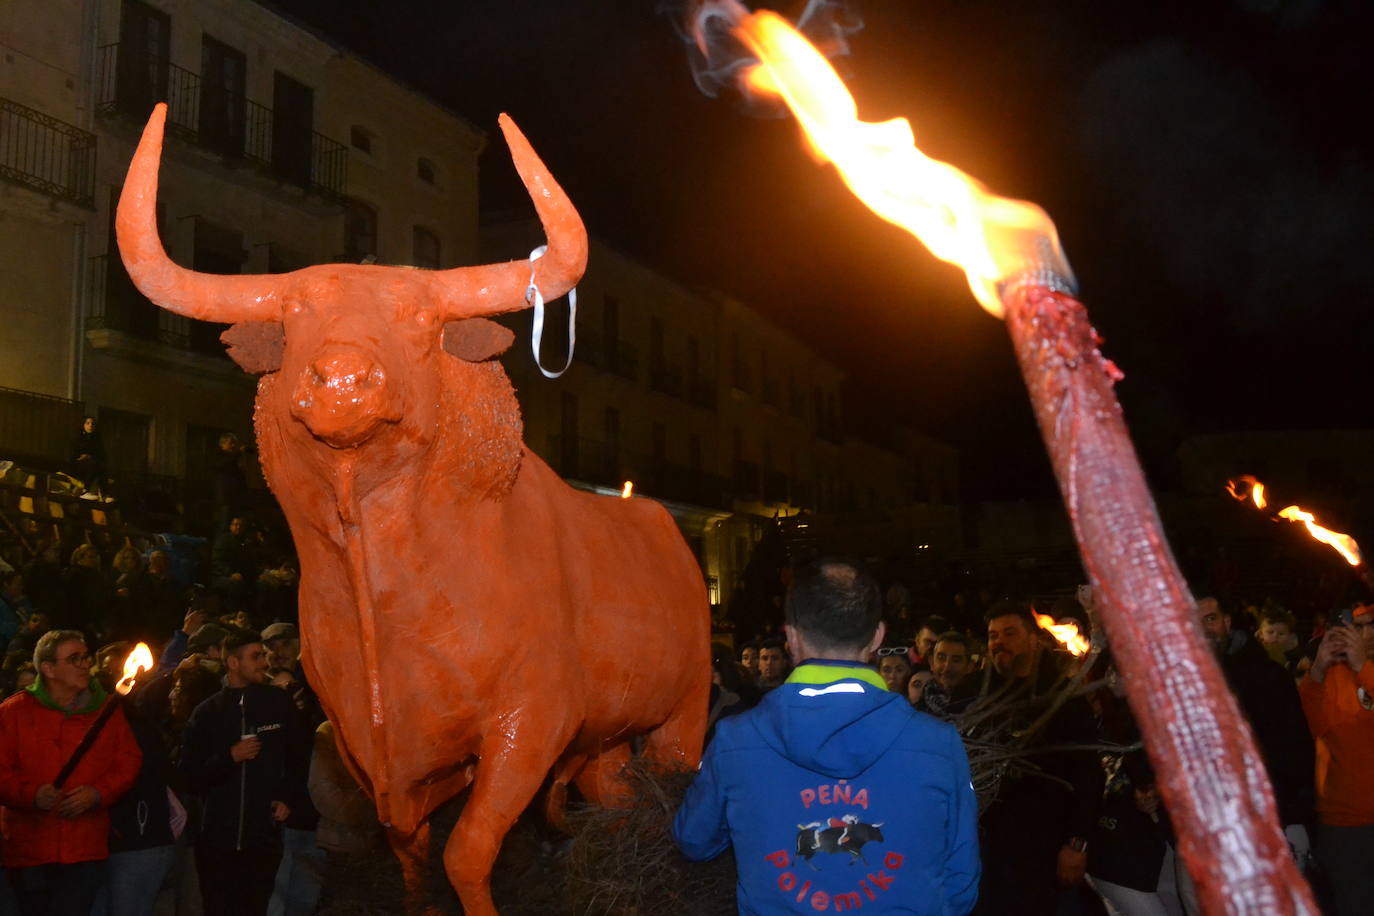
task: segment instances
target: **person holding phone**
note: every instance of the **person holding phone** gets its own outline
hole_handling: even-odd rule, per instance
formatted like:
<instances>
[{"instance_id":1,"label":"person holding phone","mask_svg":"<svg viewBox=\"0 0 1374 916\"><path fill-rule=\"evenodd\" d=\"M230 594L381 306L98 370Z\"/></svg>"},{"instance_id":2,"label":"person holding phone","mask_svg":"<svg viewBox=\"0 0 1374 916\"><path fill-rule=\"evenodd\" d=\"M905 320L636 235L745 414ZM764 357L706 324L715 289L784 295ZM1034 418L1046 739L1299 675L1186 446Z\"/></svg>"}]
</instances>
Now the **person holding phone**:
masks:
<instances>
[{"instance_id":1,"label":"person holding phone","mask_svg":"<svg viewBox=\"0 0 1374 916\"><path fill-rule=\"evenodd\" d=\"M1327 872L1339 916L1368 912L1369 901L1374 900L1374 782L1369 779L1369 768L1374 762L1374 666L1368 662L1374 653L1374 605L1359 605L1343 622L1330 627L1320 643L1313 665L1299 685L1302 704L1316 744L1316 785L1318 818L1321 826L1316 853Z\"/></svg>"}]
</instances>

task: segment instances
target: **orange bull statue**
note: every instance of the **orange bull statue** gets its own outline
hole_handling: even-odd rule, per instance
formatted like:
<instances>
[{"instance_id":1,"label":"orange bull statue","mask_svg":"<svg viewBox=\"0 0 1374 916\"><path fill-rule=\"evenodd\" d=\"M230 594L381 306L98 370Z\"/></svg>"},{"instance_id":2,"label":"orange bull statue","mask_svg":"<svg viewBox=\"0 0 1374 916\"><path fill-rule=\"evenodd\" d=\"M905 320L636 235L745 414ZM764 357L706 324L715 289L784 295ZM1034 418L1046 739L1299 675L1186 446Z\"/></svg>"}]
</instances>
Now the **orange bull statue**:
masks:
<instances>
[{"instance_id":1,"label":"orange bull statue","mask_svg":"<svg viewBox=\"0 0 1374 916\"><path fill-rule=\"evenodd\" d=\"M470 796L444 850L445 869L468 914L493 914L489 875L505 834L552 771L546 809L557 822L569 781L595 802L615 803L625 790L618 776L637 734L655 762L694 768L700 754L709 690L709 619L704 584L695 560L664 508L649 500L600 497L574 491L523 444L518 404L497 357L514 335L485 317L526 307L531 275L546 299L562 295L581 277L587 257L587 235L577 212L514 124L503 115L502 130L549 239L541 259L439 271L363 265L322 265L274 276L210 276L189 271L170 261L159 241L154 210L166 106L157 106L129 169L117 213L118 245L133 282L153 303L191 318L235 324L224 336L235 360L260 375L255 420L264 470L293 533L301 565L300 611L306 671L334 725L343 757L372 797L415 891L428 844L427 819L436 807L471 786Z\"/></svg>"}]
</instances>

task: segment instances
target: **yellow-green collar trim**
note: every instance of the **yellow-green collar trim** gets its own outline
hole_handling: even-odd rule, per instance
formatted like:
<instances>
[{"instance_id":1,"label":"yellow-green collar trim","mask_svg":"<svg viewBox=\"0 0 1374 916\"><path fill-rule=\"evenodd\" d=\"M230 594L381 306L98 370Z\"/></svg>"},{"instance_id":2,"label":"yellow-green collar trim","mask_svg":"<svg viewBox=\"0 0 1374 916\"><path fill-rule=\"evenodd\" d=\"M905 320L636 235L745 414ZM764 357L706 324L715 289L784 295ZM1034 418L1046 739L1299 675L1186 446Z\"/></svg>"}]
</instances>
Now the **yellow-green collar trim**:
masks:
<instances>
[{"instance_id":1,"label":"yellow-green collar trim","mask_svg":"<svg viewBox=\"0 0 1374 916\"><path fill-rule=\"evenodd\" d=\"M871 667L857 663L805 663L795 668L786 680L786 683L825 684L852 679L860 680L875 686L884 691L888 690L886 683Z\"/></svg>"}]
</instances>

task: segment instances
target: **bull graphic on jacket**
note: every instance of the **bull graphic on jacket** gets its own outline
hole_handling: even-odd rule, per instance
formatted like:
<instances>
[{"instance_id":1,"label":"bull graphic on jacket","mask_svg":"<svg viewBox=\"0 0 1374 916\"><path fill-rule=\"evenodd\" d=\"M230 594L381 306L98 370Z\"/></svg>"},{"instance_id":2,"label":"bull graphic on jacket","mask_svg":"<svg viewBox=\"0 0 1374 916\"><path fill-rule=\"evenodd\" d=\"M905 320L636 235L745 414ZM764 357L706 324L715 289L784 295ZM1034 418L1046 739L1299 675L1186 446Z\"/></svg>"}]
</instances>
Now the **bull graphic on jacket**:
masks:
<instances>
[{"instance_id":1,"label":"bull graphic on jacket","mask_svg":"<svg viewBox=\"0 0 1374 916\"><path fill-rule=\"evenodd\" d=\"M674 821L673 835L685 855L694 860L710 859L733 847L738 869L737 900L741 914L790 914L855 910L958 916L968 913L976 899L980 871L976 826L977 806L963 744L954 727L912 709L904 697L890 692L871 666L848 662L814 659L799 666L782 686L768 693L755 709L721 720Z\"/></svg>"}]
</instances>

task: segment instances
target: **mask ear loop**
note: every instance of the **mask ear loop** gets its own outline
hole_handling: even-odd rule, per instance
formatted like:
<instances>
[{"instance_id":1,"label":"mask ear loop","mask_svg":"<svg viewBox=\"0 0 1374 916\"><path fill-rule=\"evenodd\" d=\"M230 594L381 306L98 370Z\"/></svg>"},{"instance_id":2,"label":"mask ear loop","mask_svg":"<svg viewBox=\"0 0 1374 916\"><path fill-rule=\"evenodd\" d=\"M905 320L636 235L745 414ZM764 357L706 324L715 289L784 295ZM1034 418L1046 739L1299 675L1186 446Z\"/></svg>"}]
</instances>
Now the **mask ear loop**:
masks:
<instances>
[{"instance_id":1,"label":"mask ear loop","mask_svg":"<svg viewBox=\"0 0 1374 916\"><path fill-rule=\"evenodd\" d=\"M524 299L533 306L532 351L536 365L546 378L556 379L566 372L573 360L575 347L576 287L568 291L569 312L568 337L569 341L568 356L564 366L555 372L547 369L541 364L540 353L544 321L544 299L534 280L534 263L547 252L547 244L533 250L530 254L531 275Z\"/></svg>"}]
</instances>

